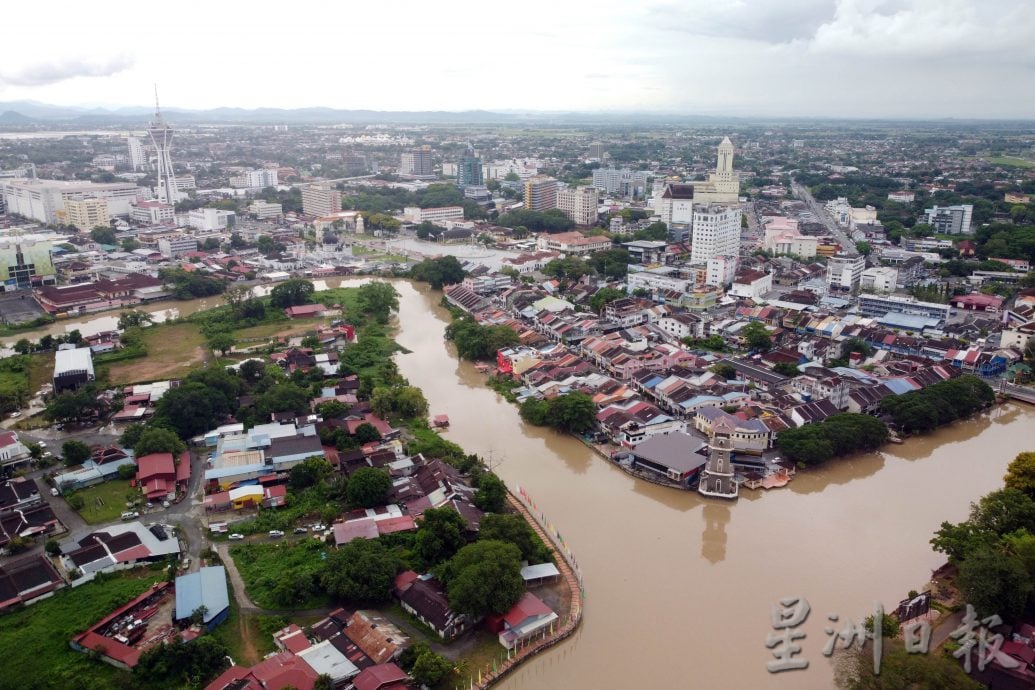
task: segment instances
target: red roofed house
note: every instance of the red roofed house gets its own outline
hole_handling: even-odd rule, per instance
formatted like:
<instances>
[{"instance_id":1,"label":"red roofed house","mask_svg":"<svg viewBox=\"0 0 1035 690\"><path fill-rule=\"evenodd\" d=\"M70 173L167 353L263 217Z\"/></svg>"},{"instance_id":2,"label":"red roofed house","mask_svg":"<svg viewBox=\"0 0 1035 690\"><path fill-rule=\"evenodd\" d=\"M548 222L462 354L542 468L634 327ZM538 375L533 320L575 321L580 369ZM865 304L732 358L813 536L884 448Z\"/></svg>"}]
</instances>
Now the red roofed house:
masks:
<instances>
[{"instance_id":1,"label":"red roofed house","mask_svg":"<svg viewBox=\"0 0 1035 690\"><path fill-rule=\"evenodd\" d=\"M995 313L1001 310L1004 302L1003 298L992 295L986 295L978 293L969 294L953 297L951 301L952 306L962 309L971 310L978 310Z\"/></svg>"},{"instance_id":2,"label":"red roofed house","mask_svg":"<svg viewBox=\"0 0 1035 690\"><path fill-rule=\"evenodd\" d=\"M294 624L289 625L273 634L274 641L278 649L295 654L309 648L311 645L304 632L298 625Z\"/></svg>"},{"instance_id":3,"label":"red roofed house","mask_svg":"<svg viewBox=\"0 0 1035 690\"><path fill-rule=\"evenodd\" d=\"M328 312L328 308L322 304L305 304L288 307L284 310L286 315L290 318L294 319L299 318L316 318L326 316Z\"/></svg>"},{"instance_id":4,"label":"red roofed house","mask_svg":"<svg viewBox=\"0 0 1035 690\"><path fill-rule=\"evenodd\" d=\"M367 667L353 679L354 690L403 690L409 686L407 674L394 663L388 663Z\"/></svg>"},{"instance_id":5,"label":"red roofed house","mask_svg":"<svg viewBox=\"0 0 1035 690\"><path fill-rule=\"evenodd\" d=\"M552 625L558 618L557 614L532 593L527 592L511 609L501 616L490 616L486 617L486 623L490 630L499 634L499 640L501 645L508 649L512 649L520 642L529 638L540 631Z\"/></svg>"},{"instance_id":6,"label":"red roofed house","mask_svg":"<svg viewBox=\"0 0 1035 690\"><path fill-rule=\"evenodd\" d=\"M153 453L137 458L137 465L136 484L149 500L163 500L175 496L176 474L176 468L172 453Z\"/></svg>"},{"instance_id":7,"label":"red roofed house","mask_svg":"<svg viewBox=\"0 0 1035 690\"><path fill-rule=\"evenodd\" d=\"M288 652L281 652L267 658L249 669L234 665L206 686L206 690L283 690L289 687L299 690L312 690L319 675L304 660Z\"/></svg>"}]
</instances>

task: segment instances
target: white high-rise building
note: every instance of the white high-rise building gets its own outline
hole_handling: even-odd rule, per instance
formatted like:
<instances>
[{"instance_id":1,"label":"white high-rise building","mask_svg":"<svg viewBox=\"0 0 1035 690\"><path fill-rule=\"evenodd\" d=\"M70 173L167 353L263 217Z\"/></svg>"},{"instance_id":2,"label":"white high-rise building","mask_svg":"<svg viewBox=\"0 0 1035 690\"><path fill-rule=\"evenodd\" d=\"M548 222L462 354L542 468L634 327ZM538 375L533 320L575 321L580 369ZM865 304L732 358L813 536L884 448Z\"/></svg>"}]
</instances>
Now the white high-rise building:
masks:
<instances>
[{"instance_id":1,"label":"white high-rise building","mask_svg":"<svg viewBox=\"0 0 1035 690\"><path fill-rule=\"evenodd\" d=\"M148 167L148 159L144 144L138 137L127 137L128 158L133 171L145 171Z\"/></svg>"},{"instance_id":2,"label":"white high-rise building","mask_svg":"<svg viewBox=\"0 0 1035 690\"><path fill-rule=\"evenodd\" d=\"M577 225L582 226L596 225L598 218L598 190L593 187L568 187L557 191L557 207L570 219Z\"/></svg>"},{"instance_id":3,"label":"white high-rise building","mask_svg":"<svg viewBox=\"0 0 1035 690\"><path fill-rule=\"evenodd\" d=\"M131 204L137 202L139 189L135 184L122 182L108 183L95 183L84 181L67 181L17 178L0 180L0 192L8 213L17 214L46 223L64 222L65 201L92 198L105 199L109 216L123 216L129 214Z\"/></svg>"},{"instance_id":4,"label":"white high-rise building","mask_svg":"<svg viewBox=\"0 0 1035 690\"><path fill-rule=\"evenodd\" d=\"M645 196L648 177L648 171L633 171L629 169L601 168L593 170L592 178L594 187L608 194L616 194L626 197L641 197Z\"/></svg>"},{"instance_id":5,"label":"white high-rise building","mask_svg":"<svg viewBox=\"0 0 1035 690\"><path fill-rule=\"evenodd\" d=\"M694 204L693 211L691 246L691 263L703 264L716 257L738 257L740 248L741 214L740 208L714 204Z\"/></svg>"},{"instance_id":6,"label":"white high-rise building","mask_svg":"<svg viewBox=\"0 0 1035 690\"><path fill-rule=\"evenodd\" d=\"M426 145L401 153L399 173L402 175L417 177L434 177L434 173L431 147Z\"/></svg>"},{"instance_id":7,"label":"white high-rise building","mask_svg":"<svg viewBox=\"0 0 1035 690\"><path fill-rule=\"evenodd\" d=\"M156 159L157 181L156 189L158 200L170 204L175 204L179 197L177 192L170 150L173 138L173 129L163 120L161 115L156 90L156 108L154 120L149 123L148 132L156 152Z\"/></svg>"},{"instance_id":8,"label":"white high-rise building","mask_svg":"<svg viewBox=\"0 0 1035 690\"><path fill-rule=\"evenodd\" d=\"M740 182L739 177L733 170L734 151L732 143L728 137L724 137L718 148L716 171L710 174L707 182L694 182L694 189L695 203L714 203L735 204L739 203Z\"/></svg>"},{"instance_id":9,"label":"white high-rise building","mask_svg":"<svg viewBox=\"0 0 1035 690\"><path fill-rule=\"evenodd\" d=\"M229 178L230 186L237 188L250 189L270 187L275 187L278 183L278 169L249 170Z\"/></svg>"},{"instance_id":10,"label":"white high-rise building","mask_svg":"<svg viewBox=\"0 0 1035 690\"><path fill-rule=\"evenodd\" d=\"M315 183L302 188L302 195L303 213L310 216L325 217L342 210L341 192L326 183Z\"/></svg>"},{"instance_id":11,"label":"white high-rise building","mask_svg":"<svg viewBox=\"0 0 1035 690\"><path fill-rule=\"evenodd\" d=\"M848 256L841 253L828 258L827 269L827 283L830 288L837 288L854 292L860 288L862 275L865 269L865 256Z\"/></svg>"}]
</instances>

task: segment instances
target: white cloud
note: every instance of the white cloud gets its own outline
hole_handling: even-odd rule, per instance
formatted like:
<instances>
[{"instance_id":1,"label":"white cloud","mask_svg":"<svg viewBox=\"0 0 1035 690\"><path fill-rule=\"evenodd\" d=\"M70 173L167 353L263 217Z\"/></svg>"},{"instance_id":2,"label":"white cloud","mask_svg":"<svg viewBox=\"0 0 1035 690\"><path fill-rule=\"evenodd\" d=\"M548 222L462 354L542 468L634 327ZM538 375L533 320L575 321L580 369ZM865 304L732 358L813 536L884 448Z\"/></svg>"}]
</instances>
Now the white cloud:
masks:
<instances>
[{"instance_id":1,"label":"white cloud","mask_svg":"<svg viewBox=\"0 0 1035 690\"><path fill-rule=\"evenodd\" d=\"M54 84L78 77L109 77L129 69L134 63L133 58L125 53L97 61L88 57L70 58L55 61L32 63L17 68L0 69L0 83L12 86L34 87Z\"/></svg>"}]
</instances>

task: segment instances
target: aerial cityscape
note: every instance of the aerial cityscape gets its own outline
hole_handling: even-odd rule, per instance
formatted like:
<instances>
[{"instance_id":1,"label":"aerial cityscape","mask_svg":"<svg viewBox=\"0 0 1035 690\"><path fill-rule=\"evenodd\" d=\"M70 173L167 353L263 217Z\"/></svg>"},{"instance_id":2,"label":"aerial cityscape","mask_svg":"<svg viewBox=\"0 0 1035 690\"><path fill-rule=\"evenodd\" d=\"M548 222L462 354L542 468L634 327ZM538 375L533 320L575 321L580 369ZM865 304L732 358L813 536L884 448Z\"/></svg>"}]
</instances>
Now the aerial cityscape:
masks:
<instances>
[{"instance_id":1,"label":"aerial cityscape","mask_svg":"<svg viewBox=\"0 0 1035 690\"><path fill-rule=\"evenodd\" d=\"M602 7L533 4L520 13L498 7L325 7L308 1L265 20L231 3L173 16L126 3L125 42L93 41L108 30L88 8L72 7L53 27L54 52L42 58L32 39L12 31L0 73L0 648L7 660L0 688L303 690L694 688L1035 688L1035 191L1032 14L1021 2L811 1ZM245 63L258 46L280 44L294 28L306 46ZM473 50L482 39L513 47L492 57ZM34 26L35 9L18 6L9 19Z\"/></svg>"}]
</instances>

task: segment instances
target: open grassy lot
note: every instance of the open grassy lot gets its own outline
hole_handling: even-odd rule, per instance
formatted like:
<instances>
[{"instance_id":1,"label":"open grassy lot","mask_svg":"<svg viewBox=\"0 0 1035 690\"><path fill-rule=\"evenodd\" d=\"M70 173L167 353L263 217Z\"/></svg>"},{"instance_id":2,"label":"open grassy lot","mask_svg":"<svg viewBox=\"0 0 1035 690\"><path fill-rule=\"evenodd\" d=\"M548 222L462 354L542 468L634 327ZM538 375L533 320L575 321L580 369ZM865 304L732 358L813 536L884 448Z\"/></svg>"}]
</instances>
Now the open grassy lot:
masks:
<instances>
[{"instance_id":1,"label":"open grassy lot","mask_svg":"<svg viewBox=\"0 0 1035 690\"><path fill-rule=\"evenodd\" d=\"M42 385L52 382L54 367L54 352L46 352L32 355L29 362L28 377L29 394L33 395L37 393Z\"/></svg>"},{"instance_id":2,"label":"open grassy lot","mask_svg":"<svg viewBox=\"0 0 1035 690\"><path fill-rule=\"evenodd\" d=\"M263 324L235 331L234 336L239 342L257 339L265 339L275 336L292 336L315 332L316 328L320 325L330 321L330 319L314 318L316 319L302 319Z\"/></svg>"},{"instance_id":3,"label":"open grassy lot","mask_svg":"<svg viewBox=\"0 0 1035 690\"><path fill-rule=\"evenodd\" d=\"M330 600L321 590L316 580L323 567L324 545L311 538L295 542L282 541L271 543L240 544L232 547L229 551L245 583L247 595L260 607L276 610L318 608L329 604Z\"/></svg>"},{"instance_id":4,"label":"open grassy lot","mask_svg":"<svg viewBox=\"0 0 1035 690\"><path fill-rule=\"evenodd\" d=\"M90 524L110 522L119 518L121 514L127 510L126 504L127 494L133 493L137 497L141 496L138 490L131 489L129 480L119 480L115 479L74 492L74 494L82 497L84 501L84 506L79 512L85 521Z\"/></svg>"},{"instance_id":5,"label":"open grassy lot","mask_svg":"<svg viewBox=\"0 0 1035 690\"><path fill-rule=\"evenodd\" d=\"M159 325L143 329L143 338L148 353L146 357L111 364L108 369L109 380L114 384L126 384L180 378L198 367L205 357L208 351L199 326L193 323L179 323L168 325Z\"/></svg>"},{"instance_id":6,"label":"open grassy lot","mask_svg":"<svg viewBox=\"0 0 1035 690\"><path fill-rule=\"evenodd\" d=\"M996 165L1023 168L1035 168L1035 161L1012 156L997 156L995 157L986 157L985 159L989 164Z\"/></svg>"},{"instance_id":7,"label":"open grassy lot","mask_svg":"<svg viewBox=\"0 0 1035 690\"><path fill-rule=\"evenodd\" d=\"M116 687L127 687L129 675L99 661L95 661L69 647L69 639L163 578L163 573L144 569L124 572L73 589L65 588L50 598L0 617L0 649L4 650L4 680L0 682L3 687L32 688L76 688L84 690L106 690Z\"/></svg>"}]
</instances>

